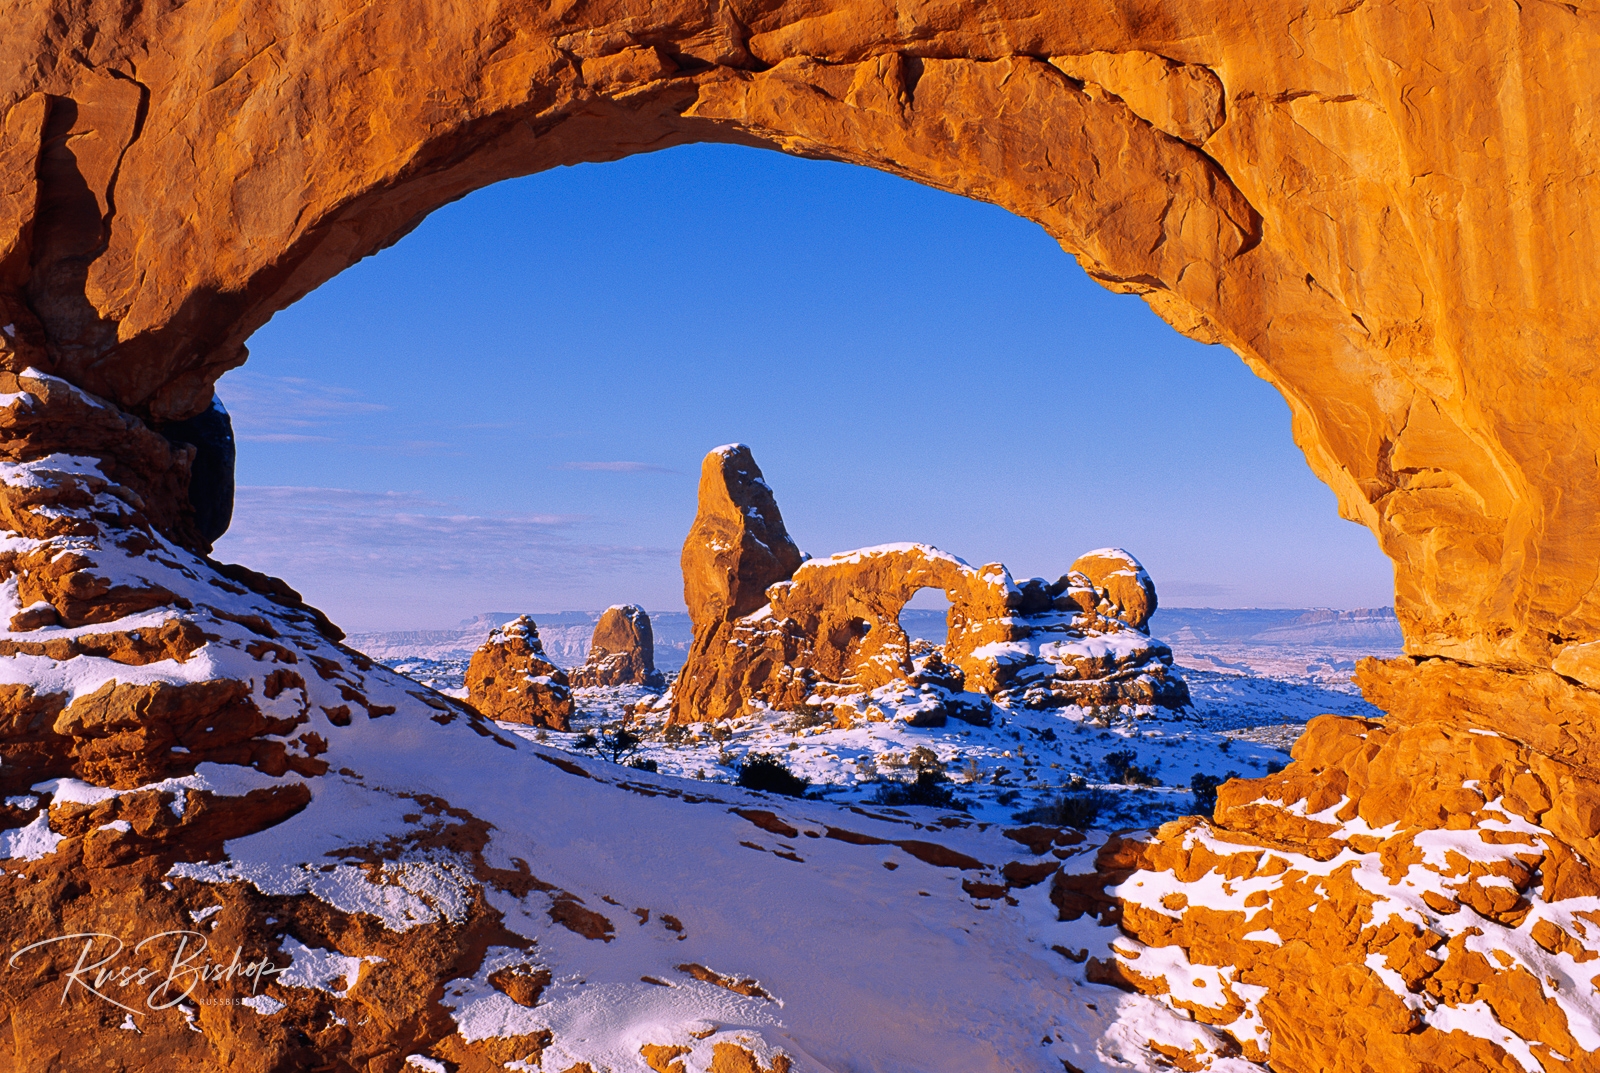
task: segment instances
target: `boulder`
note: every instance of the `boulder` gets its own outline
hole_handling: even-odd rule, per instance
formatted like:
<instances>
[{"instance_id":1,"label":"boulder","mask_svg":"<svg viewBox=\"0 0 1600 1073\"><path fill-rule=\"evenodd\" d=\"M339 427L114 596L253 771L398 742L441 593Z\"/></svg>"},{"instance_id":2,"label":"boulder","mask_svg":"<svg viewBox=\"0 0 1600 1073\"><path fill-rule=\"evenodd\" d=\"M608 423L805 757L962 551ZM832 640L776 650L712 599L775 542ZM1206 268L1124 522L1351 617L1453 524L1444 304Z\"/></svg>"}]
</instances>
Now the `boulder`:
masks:
<instances>
[{"instance_id":1,"label":"boulder","mask_svg":"<svg viewBox=\"0 0 1600 1073\"><path fill-rule=\"evenodd\" d=\"M1148 620L1158 607L1154 582L1138 560L1121 548L1103 548L1082 555L1072 565L1068 574L1058 583L1064 591L1070 591L1072 575L1081 575L1096 591L1109 612L1136 629L1147 632Z\"/></svg>"},{"instance_id":2,"label":"boulder","mask_svg":"<svg viewBox=\"0 0 1600 1073\"><path fill-rule=\"evenodd\" d=\"M661 687L665 679L655 668L653 660L653 636L649 615L637 605L616 605L607 609L596 624L585 664L573 670L569 676L572 687L615 686L633 684Z\"/></svg>"},{"instance_id":3,"label":"boulder","mask_svg":"<svg viewBox=\"0 0 1600 1073\"><path fill-rule=\"evenodd\" d=\"M523 615L491 632L487 640L472 655L466 675L469 703L482 714L493 719L541 726L560 731L568 730L574 707L567 675L547 659L533 618Z\"/></svg>"}]
</instances>

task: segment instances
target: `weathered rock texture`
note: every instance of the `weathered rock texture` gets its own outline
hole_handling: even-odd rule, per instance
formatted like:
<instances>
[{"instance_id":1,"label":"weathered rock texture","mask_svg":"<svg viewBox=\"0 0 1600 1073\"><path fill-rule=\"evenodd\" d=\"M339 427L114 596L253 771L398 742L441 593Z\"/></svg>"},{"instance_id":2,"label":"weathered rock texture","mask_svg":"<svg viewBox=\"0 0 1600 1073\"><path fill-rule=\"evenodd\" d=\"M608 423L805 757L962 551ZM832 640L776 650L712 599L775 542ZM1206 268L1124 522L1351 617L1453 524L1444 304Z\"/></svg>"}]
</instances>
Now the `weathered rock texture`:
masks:
<instances>
[{"instance_id":1,"label":"weathered rock texture","mask_svg":"<svg viewBox=\"0 0 1600 1073\"><path fill-rule=\"evenodd\" d=\"M698 510L681 555L685 600L694 628L694 638L674 689L673 717L685 722L704 717L679 715L711 710L713 704L727 705L725 697L712 700L711 689L740 697L750 695L750 685L704 674L694 668L721 666L740 619L766 604L766 588L789 577L805 558L788 535L774 496L747 446L735 443L714 449L703 461L698 494ZM779 649L771 655L756 674L780 674L795 654Z\"/></svg>"},{"instance_id":2,"label":"weathered rock texture","mask_svg":"<svg viewBox=\"0 0 1600 1073\"><path fill-rule=\"evenodd\" d=\"M686 597L696 636L672 692L672 719L678 723L727 720L755 705L784 710L829 703L867 711L877 700L907 714L914 725L942 725L948 717L989 723L989 699L1036 708L1081 705L1155 704L1178 708L1188 702L1187 686L1171 671L1172 653L1143 629L1156 604L1155 586L1139 562L1122 549L1101 549L1082 557L1055 583L1034 577L1018 585L1001 563L976 568L927 544L892 544L842 553L823 560L772 554L770 548L793 549L772 493L746 446L713 450L703 464L699 511L682 550ZM941 589L950 601L947 642L941 651L920 651L898 622L905 605L923 588ZM737 599L706 599L707 578L767 580L760 605L748 582Z\"/></svg>"},{"instance_id":3,"label":"weathered rock texture","mask_svg":"<svg viewBox=\"0 0 1600 1073\"><path fill-rule=\"evenodd\" d=\"M482 646L473 653L465 677L469 703L481 713L493 719L567 730L574 707L567 675L546 657L534 620L525 614L494 629Z\"/></svg>"},{"instance_id":4,"label":"weathered rock texture","mask_svg":"<svg viewBox=\"0 0 1600 1073\"><path fill-rule=\"evenodd\" d=\"M1136 629L1147 632L1148 621L1158 606L1156 590L1152 579L1139 562L1122 549L1105 548L1082 555L1073 563L1061 584L1062 589L1069 588L1068 581L1072 580L1071 588L1102 596L1094 607L1083 607L1085 611L1101 611L1113 615Z\"/></svg>"},{"instance_id":5,"label":"weathered rock texture","mask_svg":"<svg viewBox=\"0 0 1600 1073\"><path fill-rule=\"evenodd\" d=\"M1388 851L1398 864L1306 817L1337 790L1354 810L1382 796L1412 748L1407 741L1449 742L1426 750L1440 784L1501 787L1520 763L1554 801L1583 799L1600 769L1600 379L1594 375L1600 208L1591 57L1600 49L1600 15L1583 4L1493 2L1483 7L1274 1L316 6L33 0L9 9L0 39L0 460L23 468L0 497L19 599L6 612L14 772L69 769L104 783L148 778L221 733L230 757L284 745L271 723L258 728L242 700L112 698L53 730L64 689L53 664L179 653L191 622L271 664L277 651L328 661L315 706L349 719L363 676L284 585L184 558L214 531L190 494L194 454L149 427L202 414L245 340L279 308L404 234L428 211L498 178L682 143L721 140L870 165L1037 220L1111 289L1136 294L1197 340L1225 343L1285 395L1295 437L1347 517L1362 522L1395 563L1397 607L1411 657L1365 671L1370 694L1394 714L1338 764L1312 751L1260 792L1254 809L1225 796L1218 826L1170 832L1132 856L1122 891L1214 864L1229 876L1284 862L1278 886L1245 897L1304 899L1307 912L1274 909L1282 944L1230 941L1238 907L1183 912L1181 928L1129 912L1128 927L1171 965L1235 957L1264 967L1222 1021L1250 1002L1274 1031L1237 1030L1280 1069L1583 1067L1600 1034L1565 1035L1549 1008L1587 993L1524 968L1541 938L1575 964L1587 961L1591 823L1554 822L1532 789L1503 795L1506 819L1473 796L1448 796ZM1401 945L1428 942L1439 920L1393 896L1364 907L1353 877L1370 866L1395 873L1413 852L1446 830L1464 861L1418 849L1455 887L1475 884L1519 896L1527 915L1463 893L1431 960L1360 952L1388 927ZM82 836L129 856L129 872L58 870L91 902L182 920L156 876L152 845L115 828ZM274 1029L269 1049L284 1069L314 1065L304 1048L387 1062L437 1010L401 1029L375 1003L371 1028L328 1037L317 1008L296 1011L296 1035ZM777 575L709 576L700 595L729 625L795 569L787 548L768 545ZM7 936L90 925L54 895L18 904ZM12 1019L21 1054L72 1035L41 1000ZM183 1062L202 1036L184 1030L152 1039L145 1067ZM1476 858L1530 835L1521 864L1464 884ZM199 595L236 587L252 626L215 618ZM456 952L392 986L391 995L423 994ZM1466 748L1459 729L1497 733L1516 758ZM1175 857L1220 838L1217 862ZM122 573L104 566L117 556L159 556ZM118 671L118 685L150 685L158 672ZM1355 1025L1353 1011L1384 1006L1394 1014ZM1301 865L1306 860L1344 861L1327 876ZM256 679L194 670L194 682Z\"/></svg>"},{"instance_id":6,"label":"weathered rock texture","mask_svg":"<svg viewBox=\"0 0 1600 1073\"><path fill-rule=\"evenodd\" d=\"M573 670L568 677L574 687L614 686L636 684L660 688L665 678L655 669L652 627L648 614L637 605L619 605L607 608L596 625L585 664Z\"/></svg>"},{"instance_id":7,"label":"weathered rock texture","mask_svg":"<svg viewBox=\"0 0 1600 1073\"><path fill-rule=\"evenodd\" d=\"M1043 225L1107 286L1140 294L1183 332L1231 346L1286 394L1308 462L1396 561L1397 607L1415 653L1544 669L1563 645L1600 639L1600 534L1588 522L1600 501L1587 391L1589 356L1589 224L1597 194L1584 134L1593 104L1579 63L1600 35L1583 8L1511 4L1444 16L1383 5L1134 4L1109 13L1072 2L976 8L618 3L579 11L518 2L482 15L421 11L422 34L347 0L305 19L287 9L235 23L224 0L170 7L111 2L69 7L41 0L16 13L1 48L0 313L10 367L51 370L135 413L169 421L203 411L218 373L244 359L243 341L273 313L463 192L510 175L694 140L738 141L865 164L1000 204Z\"/></svg>"},{"instance_id":8,"label":"weathered rock texture","mask_svg":"<svg viewBox=\"0 0 1600 1073\"><path fill-rule=\"evenodd\" d=\"M805 558L788 535L774 496L747 446L735 443L711 451L702 463L697 512L681 558L686 606L693 622L733 621L750 613L767 603L766 590L772 584L789 578Z\"/></svg>"},{"instance_id":9,"label":"weathered rock texture","mask_svg":"<svg viewBox=\"0 0 1600 1073\"><path fill-rule=\"evenodd\" d=\"M1436 1070L1600 1069L1593 1033L1600 1018L1600 877L1590 864L1600 852L1600 788L1588 773L1493 733L1395 714L1385 724L1327 716L1315 720L1293 750L1297 762L1277 777L1230 782L1221 788L1213 824L1190 819L1165 826L1156 840L1115 840L1101 851L1100 868L1123 881L1111 889L1124 932L1115 956L1089 974L1164 996L1205 1023L1225 1027L1251 1058L1292 1073L1334 1069ZM1075 914L1081 907L1065 896L1057 903Z\"/></svg>"}]
</instances>

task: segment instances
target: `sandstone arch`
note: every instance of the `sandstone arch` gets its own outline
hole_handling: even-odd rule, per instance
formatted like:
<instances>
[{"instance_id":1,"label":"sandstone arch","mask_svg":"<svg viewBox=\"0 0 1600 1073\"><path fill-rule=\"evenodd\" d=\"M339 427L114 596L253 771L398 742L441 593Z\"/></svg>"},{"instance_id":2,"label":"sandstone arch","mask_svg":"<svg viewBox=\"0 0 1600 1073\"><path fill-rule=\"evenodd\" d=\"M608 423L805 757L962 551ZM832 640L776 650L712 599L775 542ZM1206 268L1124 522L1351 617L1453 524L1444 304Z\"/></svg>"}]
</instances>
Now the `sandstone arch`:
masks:
<instances>
[{"instance_id":1,"label":"sandstone arch","mask_svg":"<svg viewBox=\"0 0 1600 1073\"><path fill-rule=\"evenodd\" d=\"M9 368L35 365L156 420L192 416L265 318L358 258L394 241L433 207L503 177L695 140L735 141L869 165L1003 206L1041 223L1107 287L1138 293L1184 333L1227 344L1286 395L1307 460L1396 562L1397 603L1412 653L1542 671L1564 644L1600 638L1594 432L1586 426L1594 187L1583 152L1551 142L1550 131L1587 129L1592 107L1574 62L1594 44L1593 19L1562 7L1499 5L1487 19L1313 3L1247 11L1226 3L1006 4L998 8L691 4L505 5L478 18L421 5L404 13L348 3L241 13L221 0L169 9L111 2L68 11L40 2L18 16L0 59L1 166L0 289Z\"/></svg>"},{"instance_id":2,"label":"sandstone arch","mask_svg":"<svg viewBox=\"0 0 1600 1073\"><path fill-rule=\"evenodd\" d=\"M770 590L774 617L794 620L808 637L814 638L811 661L817 671L831 681L853 680L870 689L911 671L909 639L899 624L900 612L916 592L929 586L943 590L951 602L952 646L961 648L963 629L971 619L984 620L1005 614L1004 589L982 572L931 546L912 544L862 549L803 564L786 584Z\"/></svg>"},{"instance_id":3,"label":"sandstone arch","mask_svg":"<svg viewBox=\"0 0 1600 1073\"><path fill-rule=\"evenodd\" d=\"M1286 774L1219 795L1220 842L1193 826L1102 853L1101 876L1250 876L1272 886L1276 949L1239 913L1188 913L1057 873L1053 895L1063 916L1123 904L1122 927L1180 969L1227 963L1213 1020L1283 1069L1509 1063L1498 1045L1425 1021L1420 990L1401 1002L1372 959L1411 988L1474 988L1521 1019L1507 1030L1592 1062L1568 1026L1572 989L1553 999L1526 964L1493 966L1436 915L1407 932L1362 924L1372 899L1273 871L1274 853L1322 863L1343 854L1396 860L1448 822L1502 833L1503 814L1540 826L1531 843L1453 876L1422 915L1480 912L1557 959L1588 950L1543 912L1553 900L1595 897L1597 754L1600 617L1595 347L1597 189L1590 59L1600 45L1595 13L1583 5L1495 3L1478 11L1383 3L1015 0L990 5L610 2L260 6L35 0L10 13L0 45L0 386L0 447L32 482L5 489L6 527L33 540L78 539L74 555L40 559L17 631L60 621L109 627L58 646L7 638L8 659L115 657L118 666L188 658L203 633L126 626L139 612L196 606L178 591L197 578L244 601L206 620L241 661L281 661L263 698L303 721L318 690L331 729L391 714L321 620L271 578L175 558L166 585L122 586L107 561L167 552L156 536L205 547L182 493L189 455L143 427L196 416L267 317L451 199L502 177L698 140L732 141L878 167L1036 219L1105 286L1140 295L1181 332L1231 348L1289 399L1297 441L1348 517L1371 527L1396 566L1396 601L1412 658L1364 670L1368 694L1394 713L1385 727L1324 724ZM319 777L328 764L273 739L279 715L213 735L207 721L252 664L241 662L134 711L114 688L79 712L40 678L8 685L6 780L84 775L180 739L179 768L203 755ZM137 845L104 824L81 858L110 903L145 897L106 870L179 844L162 808L143 805ZM1155 992L1164 986L1142 948L1099 970ZM205 843L282 818L243 808ZM1349 994L1383 999L1376 1028ZM312 656L321 685L281 637Z\"/></svg>"},{"instance_id":4,"label":"sandstone arch","mask_svg":"<svg viewBox=\"0 0 1600 1073\"><path fill-rule=\"evenodd\" d=\"M1146 619L1157 603L1154 583L1135 558L1123 549L1101 549L1080 557L1056 582L1036 577L1017 583L1003 563L974 566L929 544L884 544L816 558L802 556L785 529L775 496L745 444L714 449L703 461L697 513L682 550L684 589L694 628L694 642L666 700L672 723L718 722L755 713L833 707L835 721L848 727L860 715L872 720L905 719L910 726L940 726L950 717L990 726L996 703L1034 708L1134 704L1181 708L1190 703L1186 684L1171 675L1172 652L1147 634ZM911 597L924 588L938 589L949 599L944 646L917 650L899 619Z\"/></svg>"}]
</instances>

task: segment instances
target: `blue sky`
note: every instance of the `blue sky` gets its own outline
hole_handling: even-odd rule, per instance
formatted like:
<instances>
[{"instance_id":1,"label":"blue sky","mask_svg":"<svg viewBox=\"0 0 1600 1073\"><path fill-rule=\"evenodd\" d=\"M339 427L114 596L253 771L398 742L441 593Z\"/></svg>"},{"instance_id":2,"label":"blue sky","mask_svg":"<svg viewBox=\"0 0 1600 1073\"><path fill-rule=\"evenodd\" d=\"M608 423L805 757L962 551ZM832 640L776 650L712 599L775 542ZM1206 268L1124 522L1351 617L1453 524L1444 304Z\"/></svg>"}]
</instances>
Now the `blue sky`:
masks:
<instances>
[{"instance_id":1,"label":"blue sky","mask_svg":"<svg viewBox=\"0 0 1600 1073\"><path fill-rule=\"evenodd\" d=\"M276 317L250 340L251 360L218 385L239 432L239 506L216 555L282 576L349 630L446 626L480 611L592 609L619 602L682 609L678 552L694 513L698 462L711 447L736 440L751 444L799 545L814 556L899 539L931 542L972 562L1004 561L1016 576L1058 576L1081 551L1120 544L1144 561L1169 606L1374 606L1392 602L1392 571L1368 531L1338 518L1332 493L1313 477L1290 438L1287 406L1230 352L1183 339L1137 299L1103 291L1037 226L1000 210L857 167L728 146L692 146L503 182L438 211L395 247L360 263Z\"/></svg>"}]
</instances>

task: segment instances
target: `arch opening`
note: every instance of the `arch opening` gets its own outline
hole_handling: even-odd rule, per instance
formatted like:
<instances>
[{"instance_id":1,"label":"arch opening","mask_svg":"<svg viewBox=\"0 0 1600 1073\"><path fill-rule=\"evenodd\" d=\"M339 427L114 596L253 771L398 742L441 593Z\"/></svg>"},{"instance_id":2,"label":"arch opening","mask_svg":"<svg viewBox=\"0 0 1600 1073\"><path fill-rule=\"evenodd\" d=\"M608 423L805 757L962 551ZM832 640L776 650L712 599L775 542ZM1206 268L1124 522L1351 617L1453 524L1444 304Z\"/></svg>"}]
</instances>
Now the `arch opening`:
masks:
<instances>
[{"instance_id":1,"label":"arch opening","mask_svg":"<svg viewBox=\"0 0 1600 1073\"><path fill-rule=\"evenodd\" d=\"M911 640L914 654L918 654L918 641L941 649L949 637L949 614L952 604L944 590L934 585L916 591L900 612L898 621L902 629Z\"/></svg>"},{"instance_id":2,"label":"arch opening","mask_svg":"<svg viewBox=\"0 0 1600 1073\"><path fill-rule=\"evenodd\" d=\"M219 374L243 361L243 342L275 312L370 253L396 242L433 210L499 179L694 142L735 143L866 165L1004 207L1047 228L1103 286L1140 295L1184 334L1226 344L1285 395L1311 469L1334 490L1343 514L1370 527L1396 566L1396 603L1412 653L1542 673L1563 650L1567 673L1588 675L1584 642L1600 633L1600 593L1566 578L1600 560L1600 537L1575 538L1600 500L1592 482L1547 475L1546 458L1592 459L1595 453L1541 427L1538 405L1481 406L1468 400L1523 398L1517 354L1474 342L1503 335L1500 305L1466 299L1462 287L1497 294L1494 271L1463 284L1425 250L1495 249L1495 236L1526 231L1499 205L1468 215L1432 213L1434 194L1357 163L1397 137L1378 111L1314 137L1278 108L1280 68L1237 58L1235 34L1259 57L1276 54L1258 26L1198 13L1117 30L1113 50L1081 38L1074 19L944 23L889 37L773 8L744 28L723 23L597 34L578 47L550 12L519 23L509 43L460 30L405 45L395 62L436 76L381 88L348 114L312 92L331 55L391 55L375 25L340 22L231 86L233 104L194 108L188 71L164 58L135 72L109 42L98 65L25 68L5 96L16 209L0 221L6 368L50 371L158 424L203 412ZM1311 187L1273 182L1280 158L1328 180ZM1540 322L1566 323L1553 290L1529 298ZM205 31L184 13L156 16L163 37ZM232 57L203 59L218 86L240 71ZM363 108L383 114L383 137L367 137ZM1456 129L1451 98L1428 129ZM1426 235L1374 221L1427 219ZM148 474L138 494L175 498ZM174 531L200 545L204 538L180 517ZM1553 260L1553 278L1588 278ZM272 106L234 107L265 92Z\"/></svg>"},{"instance_id":3,"label":"arch opening","mask_svg":"<svg viewBox=\"0 0 1600 1073\"><path fill-rule=\"evenodd\" d=\"M775 465L803 547L822 550L911 538L1055 577L1082 549L1113 540L1135 547L1184 604L1380 605L1386 584L1360 531L1332 519L1326 493L1283 437L1286 416L1276 395L1225 352L1191 344L1130 299L1109 294L1061 254L1058 244L1020 217L867 170L736 147L680 148L501 184L442 211L391 250L358 265L278 316L252 339L253 361L219 384L245 439L244 518L218 552L291 578L353 629L442 628L492 610L572 610L640 600L653 609L681 607L673 561L694 504L688 476L708 444L749 437L768 468ZM757 216L780 238L711 272L686 296L677 273L650 268L662 235L696 233L714 248L735 248ZM952 445L931 414L952 407L984 431L985 447ZM318 538L289 549L273 541L286 510ZM1317 586L1303 584L1305 559L1339 563ZM662 335L697 340L692 357L658 351ZM892 280L860 246L897 249ZM303 494L280 490L283 472L305 473ZM1220 584L1214 566L1253 562ZM1181 512L1192 534L1181 539L1170 518ZM405 517L383 530L375 510ZM439 353L470 353L440 368ZM761 412L759 437L745 416Z\"/></svg>"}]
</instances>

